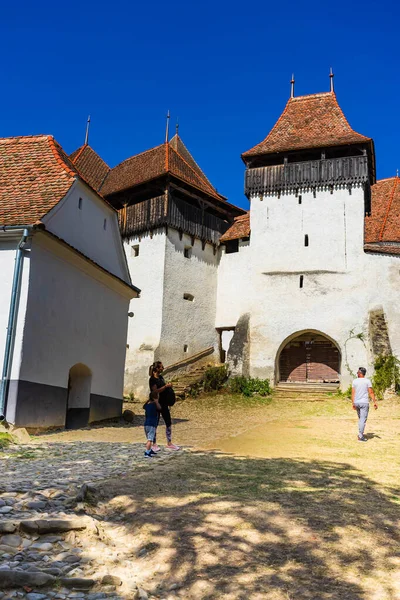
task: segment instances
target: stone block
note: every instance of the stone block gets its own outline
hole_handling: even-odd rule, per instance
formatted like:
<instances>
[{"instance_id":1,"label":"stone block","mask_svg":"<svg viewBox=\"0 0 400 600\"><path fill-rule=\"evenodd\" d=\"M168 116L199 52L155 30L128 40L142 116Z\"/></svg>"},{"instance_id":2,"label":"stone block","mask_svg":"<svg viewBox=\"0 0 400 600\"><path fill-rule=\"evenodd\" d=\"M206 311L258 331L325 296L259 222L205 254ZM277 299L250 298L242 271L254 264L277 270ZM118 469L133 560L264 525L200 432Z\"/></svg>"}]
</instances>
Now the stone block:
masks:
<instances>
[{"instance_id":1,"label":"stone block","mask_svg":"<svg viewBox=\"0 0 400 600\"><path fill-rule=\"evenodd\" d=\"M0 571L0 588L5 589L26 586L32 588L41 587L49 584L55 582L55 578L48 574L40 572L31 572L11 570Z\"/></svg>"},{"instance_id":2,"label":"stone block","mask_svg":"<svg viewBox=\"0 0 400 600\"><path fill-rule=\"evenodd\" d=\"M86 525L80 520L59 520L61 519L47 520L38 519L36 520L31 520L21 521L20 525L20 529L29 533L44 534L50 533L65 532L73 530L81 530L86 529Z\"/></svg>"}]
</instances>

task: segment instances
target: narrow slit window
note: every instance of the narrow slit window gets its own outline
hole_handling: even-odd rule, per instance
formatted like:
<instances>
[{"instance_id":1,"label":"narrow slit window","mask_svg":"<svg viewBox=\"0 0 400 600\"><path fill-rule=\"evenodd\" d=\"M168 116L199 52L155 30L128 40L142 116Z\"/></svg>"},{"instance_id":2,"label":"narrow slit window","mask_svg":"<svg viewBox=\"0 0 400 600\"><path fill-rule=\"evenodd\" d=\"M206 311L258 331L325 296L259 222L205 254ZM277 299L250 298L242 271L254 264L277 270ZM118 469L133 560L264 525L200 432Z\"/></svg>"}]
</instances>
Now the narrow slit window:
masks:
<instances>
[{"instance_id":1,"label":"narrow slit window","mask_svg":"<svg viewBox=\"0 0 400 600\"><path fill-rule=\"evenodd\" d=\"M308 234L305 234L304 241L304 246L307 247L309 246L309 238Z\"/></svg>"},{"instance_id":2,"label":"narrow slit window","mask_svg":"<svg viewBox=\"0 0 400 600\"><path fill-rule=\"evenodd\" d=\"M192 247L188 246L184 248L184 257L190 259L192 254Z\"/></svg>"},{"instance_id":3,"label":"narrow slit window","mask_svg":"<svg viewBox=\"0 0 400 600\"><path fill-rule=\"evenodd\" d=\"M103 229L106 230L107 228L107 220L105 217L103 224Z\"/></svg>"},{"instance_id":4,"label":"narrow slit window","mask_svg":"<svg viewBox=\"0 0 400 600\"><path fill-rule=\"evenodd\" d=\"M131 256L134 257L138 257L139 255L139 245L135 245L131 247Z\"/></svg>"},{"instance_id":5,"label":"narrow slit window","mask_svg":"<svg viewBox=\"0 0 400 600\"><path fill-rule=\"evenodd\" d=\"M78 205L78 209L81 210L82 210L83 199L80 197L79 196Z\"/></svg>"},{"instance_id":6,"label":"narrow slit window","mask_svg":"<svg viewBox=\"0 0 400 600\"><path fill-rule=\"evenodd\" d=\"M304 278L304 276L302 275L300 275L299 287L302 288L303 288Z\"/></svg>"},{"instance_id":7,"label":"narrow slit window","mask_svg":"<svg viewBox=\"0 0 400 600\"><path fill-rule=\"evenodd\" d=\"M188 352L188 346L186 343L183 348L185 354L186 353Z\"/></svg>"},{"instance_id":8,"label":"narrow slit window","mask_svg":"<svg viewBox=\"0 0 400 600\"><path fill-rule=\"evenodd\" d=\"M302 203L302 197L300 194L298 197L298 204L301 205Z\"/></svg>"},{"instance_id":9,"label":"narrow slit window","mask_svg":"<svg viewBox=\"0 0 400 600\"><path fill-rule=\"evenodd\" d=\"M194 300L194 296L192 294L188 293L184 293L183 295L183 299L189 301L193 302Z\"/></svg>"}]
</instances>

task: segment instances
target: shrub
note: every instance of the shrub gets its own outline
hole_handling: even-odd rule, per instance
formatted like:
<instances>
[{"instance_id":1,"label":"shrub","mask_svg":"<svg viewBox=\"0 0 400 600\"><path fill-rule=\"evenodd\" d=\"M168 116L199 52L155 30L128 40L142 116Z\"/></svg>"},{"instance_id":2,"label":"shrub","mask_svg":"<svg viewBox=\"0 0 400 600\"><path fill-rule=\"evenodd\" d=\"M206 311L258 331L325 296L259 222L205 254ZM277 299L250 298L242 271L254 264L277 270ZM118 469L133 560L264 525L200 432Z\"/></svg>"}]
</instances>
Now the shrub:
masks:
<instances>
[{"instance_id":1,"label":"shrub","mask_svg":"<svg viewBox=\"0 0 400 600\"><path fill-rule=\"evenodd\" d=\"M343 399L351 399L352 391L352 385L350 384L348 388L344 391L343 391L339 389L333 394L334 396L335 397Z\"/></svg>"},{"instance_id":2,"label":"shrub","mask_svg":"<svg viewBox=\"0 0 400 600\"><path fill-rule=\"evenodd\" d=\"M246 397L249 397L253 395L268 396L272 392L269 379L263 379L240 376L230 379L230 392L235 393L241 394Z\"/></svg>"},{"instance_id":3,"label":"shrub","mask_svg":"<svg viewBox=\"0 0 400 600\"><path fill-rule=\"evenodd\" d=\"M378 398L382 399L385 391L392 387L396 393L400 393L400 361L394 355L390 354L391 355L382 355L377 358L374 365L375 371L372 381L373 388Z\"/></svg>"},{"instance_id":4,"label":"shrub","mask_svg":"<svg viewBox=\"0 0 400 600\"><path fill-rule=\"evenodd\" d=\"M228 377L227 367L224 365L216 367L210 367L205 371L203 385L203 390L206 392L213 391L217 391L221 389L224 385Z\"/></svg>"}]
</instances>

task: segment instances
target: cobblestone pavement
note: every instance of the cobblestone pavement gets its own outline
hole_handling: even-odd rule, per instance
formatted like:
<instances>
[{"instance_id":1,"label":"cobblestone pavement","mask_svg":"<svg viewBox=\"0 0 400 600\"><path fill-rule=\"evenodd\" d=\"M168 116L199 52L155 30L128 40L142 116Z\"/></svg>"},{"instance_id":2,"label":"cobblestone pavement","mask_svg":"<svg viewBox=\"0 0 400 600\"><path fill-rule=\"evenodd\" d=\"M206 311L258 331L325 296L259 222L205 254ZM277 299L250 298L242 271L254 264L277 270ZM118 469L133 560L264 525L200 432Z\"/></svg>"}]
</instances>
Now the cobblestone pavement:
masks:
<instances>
[{"instance_id":1,"label":"cobblestone pavement","mask_svg":"<svg viewBox=\"0 0 400 600\"><path fill-rule=\"evenodd\" d=\"M123 477L137 467L151 468L151 463L161 463L172 458L174 454L164 450L155 459L145 459L143 455L143 444L76 442L72 443L39 443L14 446L0 452L1 479L0 484L0 589L0 600L25 598L29 600L65 599L100 600L127 597L144 599L148 597L144 590L134 589L127 594L125 588L118 589L120 582L107 578L102 583L97 574L99 566L93 558L82 556L83 550L74 531L33 533L25 530L21 522L43 520L69 520L78 518L89 520L84 514L84 507L79 496L98 481L117 476ZM6 589L4 582L10 575L18 582L12 589ZM32 573L39 574L39 584L35 587L35 578ZM47 584L40 583L40 578L46 579L46 575L51 580ZM91 589L79 589L87 586Z\"/></svg>"}]
</instances>

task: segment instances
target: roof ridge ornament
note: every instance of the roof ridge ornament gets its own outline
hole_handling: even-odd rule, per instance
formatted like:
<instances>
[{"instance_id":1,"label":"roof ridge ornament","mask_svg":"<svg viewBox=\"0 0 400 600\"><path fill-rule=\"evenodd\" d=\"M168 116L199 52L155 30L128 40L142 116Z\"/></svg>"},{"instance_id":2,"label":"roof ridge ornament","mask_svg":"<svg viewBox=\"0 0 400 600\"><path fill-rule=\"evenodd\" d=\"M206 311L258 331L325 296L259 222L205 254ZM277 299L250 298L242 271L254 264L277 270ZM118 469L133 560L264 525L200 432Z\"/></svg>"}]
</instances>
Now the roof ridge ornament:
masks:
<instances>
[{"instance_id":1,"label":"roof ridge ornament","mask_svg":"<svg viewBox=\"0 0 400 600\"><path fill-rule=\"evenodd\" d=\"M290 81L291 85L291 89L290 98L294 98L294 89L295 83L294 72L292 75L291 83Z\"/></svg>"},{"instance_id":2,"label":"roof ridge ornament","mask_svg":"<svg viewBox=\"0 0 400 600\"><path fill-rule=\"evenodd\" d=\"M87 119L86 130L85 136L85 140L84 145L86 146L88 145L89 137L89 132L91 119L90 114Z\"/></svg>"},{"instance_id":3,"label":"roof ridge ornament","mask_svg":"<svg viewBox=\"0 0 400 600\"><path fill-rule=\"evenodd\" d=\"M169 125L170 115L170 111L168 110L166 118L166 130L165 139L165 143L168 143L169 135Z\"/></svg>"},{"instance_id":4,"label":"roof ridge ornament","mask_svg":"<svg viewBox=\"0 0 400 600\"><path fill-rule=\"evenodd\" d=\"M179 133L179 124L178 117L177 117L175 126L176 132L176 136L180 135L179 134L178 131Z\"/></svg>"},{"instance_id":5,"label":"roof ridge ornament","mask_svg":"<svg viewBox=\"0 0 400 600\"><path fill-rule=\"evenodd\" d=\"M334 76L332 67L330 67L330 72L329 76L330 78L330 92L334 93Z\"/></svg>"}]
</instances>

